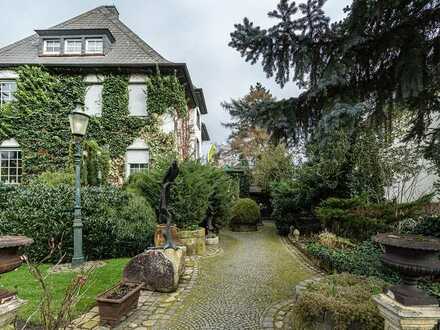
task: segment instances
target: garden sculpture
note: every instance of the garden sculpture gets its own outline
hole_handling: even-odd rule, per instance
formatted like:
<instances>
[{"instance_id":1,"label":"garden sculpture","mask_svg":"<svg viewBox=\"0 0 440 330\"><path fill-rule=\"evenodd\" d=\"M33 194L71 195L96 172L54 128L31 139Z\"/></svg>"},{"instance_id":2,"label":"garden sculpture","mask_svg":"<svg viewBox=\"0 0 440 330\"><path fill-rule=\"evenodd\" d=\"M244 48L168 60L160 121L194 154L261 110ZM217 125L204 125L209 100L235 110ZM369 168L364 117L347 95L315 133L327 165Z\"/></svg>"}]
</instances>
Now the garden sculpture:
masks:
<instances>
[{"instance_id":1,"label":"garden sculpture","mask_svg":"<svg viewBox=\"0 0 440 330\"><path fill-rule=\"evenodd\" d=\"M204 225L206 232L207 237L215 237L218 233L218 229L213 222L213 216L211 211L209 209L204 220Z\"/></svg>"},{"instance_id":2,"label":"garden sculpture","mask_svg":"<svg viewBox=\"0 0 440 330\"><path fill-rule=\"evenodd\" d=\"M171 248L176 249L176 245L172 238L171 229L171 215L168 209L168 206L170 195L171 186L173 185L175 180L179 173L177 161L173 161L166 174L162 182L162 185L160 197L159 218L159 223L166 223L166 227L163 233L166 240L165 245L162 247L165 249Z\"/></svg>"}]
</instances>

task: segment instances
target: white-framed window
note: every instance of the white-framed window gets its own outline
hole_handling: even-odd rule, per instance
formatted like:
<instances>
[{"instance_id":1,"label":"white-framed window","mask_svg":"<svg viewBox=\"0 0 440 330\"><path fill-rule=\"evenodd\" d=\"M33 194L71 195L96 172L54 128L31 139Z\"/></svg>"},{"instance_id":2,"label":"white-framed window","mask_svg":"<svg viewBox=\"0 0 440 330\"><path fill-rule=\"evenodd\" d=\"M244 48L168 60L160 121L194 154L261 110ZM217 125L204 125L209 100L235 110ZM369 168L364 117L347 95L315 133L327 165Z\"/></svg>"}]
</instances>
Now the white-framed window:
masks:
<instances>
[{"instance_id":1,"label":"white-framed window","mask_svg":"<svg viewBox=\"0 0 440 330\"><path fill-rule=\"evenodd\" d=\"M127 148L125 160L126 164L125 169L126 167L126 178L135 173L143 171L149 168L149 152L148 147L144 140L140 138L138 138L133 141L133 143Z\"/></svg>"},{"instance_id":2,"label":"white-framed window","mask_svg":"<svg viewBox=\"0 0 440 330\"><path fill-rule=\"evenodd\" d=\"M0 106L1 106L6 103L12 101L14 98L14 93L16 90L16 82L13 80L0 80Z\"/></svg>"},{"instance_id":3,"label":"white-framed window","mask_svg":"<svg viewBox=\"0 0 440 330\"><path fill-rule=\"evenodd\" d=\"M89 54L103 54L103 39L101 38L94 38L92 39L86 39L86 53Z\"/></svg>"},{"instance_id":4,"label":"white-framed window","mask_svg":"<svg viewBox=\"0 0 440 330\"><path fill-rule=\"evenodd\" d=\"M82 40L80 39L67 39L65 40L65 44L64 53L67 54L81 54L82 48Z\"/></svg>"},{"instance_id":5,"label":"white-framed window","mask_svg":"<svg viewBox=\"0 0 440 330\"><path fill-rule=\"evenodd\" d=\"M144 171L147 169L148 169L148 163L133 163L129 164L129 175L130 175Z\"/></svg>"},{"instance_id":6,"label":"white-framed window","mask_svg":"<svg viewBox=\"0 0 440 330\"><path fill-rule=\"evenodd\" d=\"M97 85L92 85L88 86L86 90L85 101L85 110L87 114L94 116L101 116L102 112L102 94L103 86L101 83L100 85L96 84Z\"/></svg>"},{"instance_id":7,"label":"white-framed window","mask_svg":"<svg viewBox=\"0 0 440 330\"><path fill-rule=\"evenodd\" d=\"M132 116L144 117L148 116L146 107L147 95L147 90L145 85L141 84L131 84L128 86L129 96L129 114Z\"/></svg>"},{"instance_id":8,"label":"white-framed window","mask_svg":"<svg viewBox=\"0 0 440 330\"><path fill-rule=\"evenodd\" d=\"M20 149L4 148L0 148L0 182L7 184L17 184L21 183L22 175L22 157Z\"/></svg>"},{"instance_id":9,"label":"white-framed window","mask_svg":"<svg viewBox=\"0 0 440 330\"><path fill-rule=\"evenodd\" d=\"M60 40L45 40L44 42L44 46L43 53L46 54L53 55L60 54L61 48L61 44Z\"/></svg>"}]
</instances>

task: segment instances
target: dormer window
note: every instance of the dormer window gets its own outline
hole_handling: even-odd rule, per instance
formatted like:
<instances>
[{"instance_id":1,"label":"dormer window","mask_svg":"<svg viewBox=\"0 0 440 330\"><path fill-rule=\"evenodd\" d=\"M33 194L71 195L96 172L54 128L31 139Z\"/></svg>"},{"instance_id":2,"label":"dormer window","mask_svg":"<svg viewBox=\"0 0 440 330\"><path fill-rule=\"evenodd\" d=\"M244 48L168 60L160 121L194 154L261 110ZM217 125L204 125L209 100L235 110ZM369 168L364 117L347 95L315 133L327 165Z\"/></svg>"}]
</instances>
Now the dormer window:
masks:
<instances>
[{"instance_id":1,"label":"dormer window","mask_svg":"<svg viewBox=\"0 0 440 330\"><path fill-rule=\"evenodd\" d=\"M61 45L60 40L45 40L44 43L44 54L51 55L56 55L60 54L61 49Z\"/></svg>"},{"instance_id":2,"label":"dormer window","mask_svg":"<svg viewBox=\"0 0 440 330\"><path fill-rule=\"evenodd\" d=\"M82 51L82 40L80 39L66 39L65 42L65 46L64 53L69 55L76 54L80 55Z\"/></svg>"},{"instance_id":3,"label":"dormer window","mask_svg":"<svg viewBox=\"0 0 440 330\"><path fill-rule=\"evenodd\" d=\"M111 49L113 44L116 40L109 29L91 28L93 29L57 29L35 30L40 38L39 52L39 56L75 56L100 55L102 56L108 53Z\"/></svg>"},{"instance_id":4,"label":"dormer window","mask_svg":"<svg viewBox=\"0 0 440 330\"><path fill-rule=\"evenodd\" d=\"M95 38L91 39L86 39L86 54L103 54L103 39L101 38Z\"/></svg>"}]
</instances>

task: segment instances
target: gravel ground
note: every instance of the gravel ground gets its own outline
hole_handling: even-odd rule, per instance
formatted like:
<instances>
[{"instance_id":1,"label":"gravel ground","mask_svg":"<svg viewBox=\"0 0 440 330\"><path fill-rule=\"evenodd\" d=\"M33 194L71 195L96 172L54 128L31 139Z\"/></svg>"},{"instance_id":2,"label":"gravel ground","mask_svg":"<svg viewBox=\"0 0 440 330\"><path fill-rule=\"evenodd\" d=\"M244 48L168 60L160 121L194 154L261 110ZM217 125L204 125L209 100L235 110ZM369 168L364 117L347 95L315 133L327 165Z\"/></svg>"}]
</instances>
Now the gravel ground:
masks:
<instances>
[{"instance_id":1,"label":"gravel ground","mask_svg":"<svg viewBox=\"0 0 440 330\"><path fill-rule=\"evenodd\" d=\"M266 308L279 301L288 299L292 297L295 284L312 275L310 271L303 267L302 262L289 252L276 233L274 225L266 222L264 227L260 227L259 232L243 233L235 233L225 230L220 237L221 245L224 251L221 255L210 258L201 258L200 263L200 270L197 283L183 302L182 309L178 310L171 318L169 329L260 329L262 316Z\"/></svg>"}]
</instances>

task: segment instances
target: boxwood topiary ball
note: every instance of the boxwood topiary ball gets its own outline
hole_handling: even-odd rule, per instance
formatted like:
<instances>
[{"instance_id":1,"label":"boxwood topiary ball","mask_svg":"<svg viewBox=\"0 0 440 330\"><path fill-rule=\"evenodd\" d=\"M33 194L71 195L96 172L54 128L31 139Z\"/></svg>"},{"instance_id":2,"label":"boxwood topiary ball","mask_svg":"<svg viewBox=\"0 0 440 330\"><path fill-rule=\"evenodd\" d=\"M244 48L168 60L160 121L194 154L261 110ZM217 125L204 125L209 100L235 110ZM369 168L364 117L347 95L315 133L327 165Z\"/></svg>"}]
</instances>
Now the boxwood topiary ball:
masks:
<instances>
[{"instance_id":1,"label":"boxwood topiary ball","mask_svg":"<svg viewBox=\"0 0 440 330\"><path fill-rule=\"evenodd\" d=\"M258 205L254 200L247 198L243 198L237 200L232 209L232 215L231 224L242 225L255 225L259 222L260 218L260 209Z\"/></svg>"}]
</instances>

